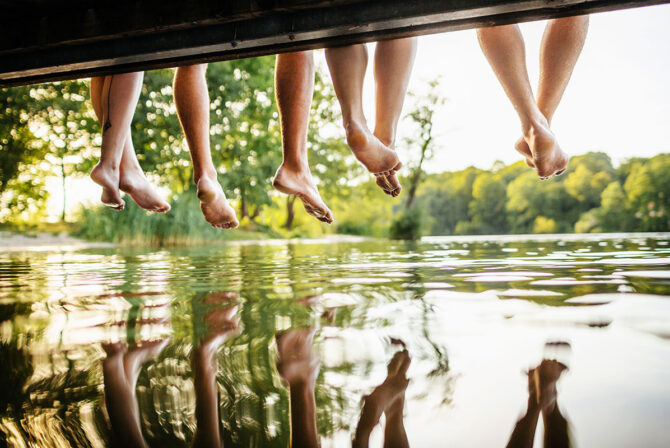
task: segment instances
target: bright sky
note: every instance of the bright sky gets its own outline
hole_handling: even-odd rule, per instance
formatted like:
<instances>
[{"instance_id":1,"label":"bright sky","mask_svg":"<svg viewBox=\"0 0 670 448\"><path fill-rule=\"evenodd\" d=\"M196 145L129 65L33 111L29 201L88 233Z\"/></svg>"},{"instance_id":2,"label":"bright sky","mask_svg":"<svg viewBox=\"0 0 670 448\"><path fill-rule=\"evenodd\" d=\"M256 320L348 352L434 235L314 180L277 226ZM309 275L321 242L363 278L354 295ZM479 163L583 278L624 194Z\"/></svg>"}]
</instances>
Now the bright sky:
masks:
<instances>
[{"instance_id":1,"label":"bright sky","mask_svg":"<svg viewBox=\"0 0 670 448\"><path fill-rule=\"evenodd\" d=\"M572 155L595 151L606 151L616 163L633 156L649 156L670 151L670 28L670 4L592 15L586 44L552 126L563 148ZM419 38L418 53L409 89L420 93L429 80L440 76L442 93L449 100L436 115L436 153L432 163L425 167L432 172L457 170L473 165L488 170L497 159L509 164L520 159L512 146L520 135L520 126L516 115L479 48L474 29ZM539 72L539 46L545 22L534 22L520 25L526 40L529 75L532 83L536 85ZM99 188L86 178L70 182L70 211L83 201L97 199L100 193ZM50 215L57 217L63 201L58 180L47 185L52 197L49 202ZM365 86L365 105L369 117L373 117L374 86L370 67ZM323 50L317 53L317 61L325 65ZM399 141L404 127L401 121ZM409 152L413 148L398 149Z\"/></svg>"}]
</instances>

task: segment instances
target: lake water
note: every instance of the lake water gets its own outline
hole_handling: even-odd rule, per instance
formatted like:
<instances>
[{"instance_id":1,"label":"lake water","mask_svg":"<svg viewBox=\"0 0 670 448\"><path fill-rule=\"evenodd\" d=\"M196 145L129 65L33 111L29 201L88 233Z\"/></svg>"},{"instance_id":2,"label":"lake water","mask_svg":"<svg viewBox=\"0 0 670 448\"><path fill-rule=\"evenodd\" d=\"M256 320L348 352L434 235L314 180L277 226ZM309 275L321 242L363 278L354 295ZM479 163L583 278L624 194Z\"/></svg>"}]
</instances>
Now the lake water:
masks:
<instances>
[{"instance_id":1,"label":"lake water","mask_svg":"<svg viewBox=\"0 0 670 448\"><path fill-rule=\"evenodd\" d=\"M496 447L516 444L514 437L532 439L540 446L545 433L557 446L568 440L580 447L670 447L670 235L557 236L551 237L428 238L417 244L379 240L343 243L276 242L181 249L103 249L4 252L0 257L0 436L8 446L106 446L114 439L124 446L187 447L195 441L205 446L252 446L288 446L290 435L289 388L277 369L290 380L295 435L307 433L314 418L322 447L348 446L361 414L362 398L384 382L385 406L402 407L404 381L385 381L389 360L411 357L404 394L404 419L388 417L386 433L400 441L402 424L412 447ZM371 446L382 446L385 417L371 434ZM314 390L315 412L308 402Z\"/></svg>"}]
</instances>

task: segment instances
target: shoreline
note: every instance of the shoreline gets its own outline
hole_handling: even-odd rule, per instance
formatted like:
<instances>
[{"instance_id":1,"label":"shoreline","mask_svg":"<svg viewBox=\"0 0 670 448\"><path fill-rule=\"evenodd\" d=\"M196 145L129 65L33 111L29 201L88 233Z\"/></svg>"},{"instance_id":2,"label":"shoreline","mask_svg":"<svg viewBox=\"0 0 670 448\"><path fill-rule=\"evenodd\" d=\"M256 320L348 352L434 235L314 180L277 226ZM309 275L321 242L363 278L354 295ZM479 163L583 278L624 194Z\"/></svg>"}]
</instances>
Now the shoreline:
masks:
<instances>
[{"instance_id":1,"label":"shoreline","mask_svg":"<svg viewBox=\"0 0 670 448\"><path fill-rule=\"evenodd\" d=\"M135 247L109 242L93 242L73 237L65 232L57 234L45 232L32 232L0 231L0 250L7 252L18 251L75 250L93 248ZM257 239L225 240L217 241L217 245L235 245L258 244L265 245L284 244L288 242L299 242L307 244L352 243L367 241L374 239L370 237L347 235L329 235L317 238L267 239ZM197 247L198 245L192 246L173 246L176 247Z\"/></svg>"}]
</instances>

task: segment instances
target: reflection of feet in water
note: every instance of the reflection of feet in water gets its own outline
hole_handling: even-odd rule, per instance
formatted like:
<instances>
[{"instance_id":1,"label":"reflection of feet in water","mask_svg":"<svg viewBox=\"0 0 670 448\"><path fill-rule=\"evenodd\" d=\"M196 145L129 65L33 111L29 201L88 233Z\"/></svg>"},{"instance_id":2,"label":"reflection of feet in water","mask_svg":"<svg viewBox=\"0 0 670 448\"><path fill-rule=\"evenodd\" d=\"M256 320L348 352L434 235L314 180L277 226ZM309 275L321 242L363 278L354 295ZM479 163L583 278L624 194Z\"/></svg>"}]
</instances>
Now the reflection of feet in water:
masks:
<instances>
[{"instance_id":1,"label":"reflection of feet in water","mask_svg":"<svg viewBox=\"0 0 670 448\"><path fill-rule=\"evenodd\" d=\"M314 385L320 368L320 362L318 357L312 349L313 338L316 330L309 328L304 329L293 329L277 335L276 338L279 358L277 362L277 370L282 377L289 385L300 384Z\"/></svg>"},{"instance_id":2,"label":"reflection of feet in water","mask_svg":"<svg viewBox=\"0 0 670 448\"><path fill-rule=\"evenodd\" d=\"M160 340L143 341L128 351L126 344L121 342L109 343L103 343L102 347L107 355L103 365L121 363L123 368L122 370L124 377L123 379L133 392L140 371L143 364L159 355L168 343L169 339L158 339Z\"/></svg>"},{"instance_id":3,"label":"reflection of feet in water","mask_svg":"<svg viewBox=\"0 0 670 448\"><path fill-rule=\"evenodd\" d=\"M148 446L142 434L139 409L135 393L135 388L140 370L143 364L155 357L163 350L169 339L161 340L145 341L128 351L125 343L118 342L101 344L107 355L103 363L103 376L105 396L105 403L111 425L113 442L111 446L121 446L144 447Z\"/></svg>"},{"instance_id":4,"label":"reflection of feet in water","mask_svg":"<svg viewBox=\"0 0 670 448\"><path fill-rule=\"evenodd\" d=\"M551 412L555 409L557 394L556 383L564 371L568 369L565 365L557 361L544 359L537 368L529 370L529 389L533 387L534 391L529 391L530 396L534 398L543 412Z\"/></svg>"},{"instance_id":5,"label":"reflection of feet in water","mask_svg":"<svg viewBox=\"0 0 670 448\"><path fill-rule=\"evenodd\" d=\"M239 335L242 331L239 325L239 318L237 315L238 306L233 302L239 297L234 293L230 292L219 292L208 295L203 301L204 303L220 305L208 311L204 318L206 330L206 334L200 344L194 351L194 356L205 356L212 359L218 348L225 342L230 339Z\"/></svg>"},{"instance_id":6,"label":"reflection of feet in water","mask_svg":"<svg viewBox=\"0 0 670 448\"><path fill-rule=\"evenodd\" d=\"M386 378L382 384L374 389L372 393L364 398L364 405L353 442L354 447L367 446L370 434L379 421L383 412L387 418L387 424L401 425L405 394L409 381L405 376L411 361L407 350L403 349L395 354L389 363L387 369L388 373ZM388 427L384 433L389 434L390 432Z\"/></svg>"},{"instance_id":7,"label":"reflection of feet in water","mask_svg":"<svg viewBox=\"0 0 670 448\"><path fill-rule=\"evenodd\" d=\"M526 413L518 420L507 445L508 448L522 448L532 447L539 418L542 414L545 429L544 438L544 446L566 448L570 446L568 422L561 413L557 404L557 393L556 384L563 373L568 369L566 365L558 361L545 358L538 366L528 371L528 403ZM548 343L544 348L558 348L563 349L571 347L566 343Z\"/></svg>"}]
</instances>

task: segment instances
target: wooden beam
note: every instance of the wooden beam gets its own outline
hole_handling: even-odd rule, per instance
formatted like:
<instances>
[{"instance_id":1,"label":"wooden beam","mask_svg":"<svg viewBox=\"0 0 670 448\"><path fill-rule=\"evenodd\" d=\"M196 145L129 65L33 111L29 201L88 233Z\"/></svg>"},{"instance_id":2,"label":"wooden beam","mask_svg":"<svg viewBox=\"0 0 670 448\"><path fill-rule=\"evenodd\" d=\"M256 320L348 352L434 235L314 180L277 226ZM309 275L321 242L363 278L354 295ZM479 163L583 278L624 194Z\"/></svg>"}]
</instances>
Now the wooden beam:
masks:
<instances>
[{"instance_id":1,"label":"wooden beam","mask_svg":"<svg viewBox=\"0 0 670 448\"><path fill-rule=\"evenodd\" d=\"M666 3L670 0L358 0L148 0L105 2L78 0L63 0L55 10L48 0L0 0L0 87L215 61L434 33L498 24L504 24ZM29 12L43 4L44 10Z\"/></svg>"}]
</instances>

